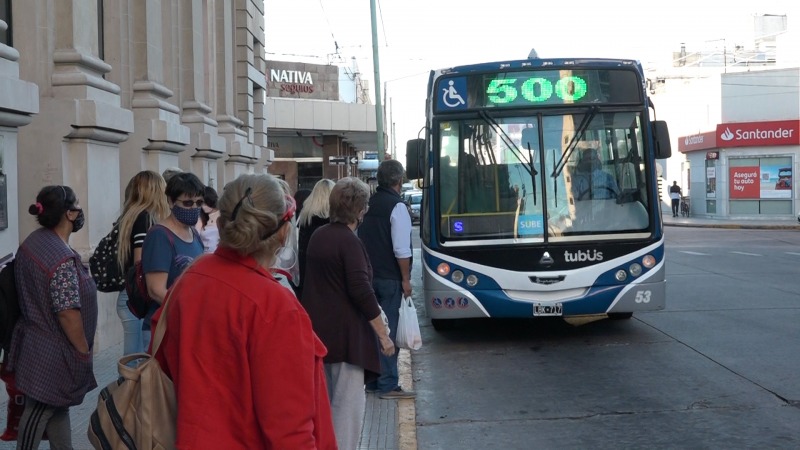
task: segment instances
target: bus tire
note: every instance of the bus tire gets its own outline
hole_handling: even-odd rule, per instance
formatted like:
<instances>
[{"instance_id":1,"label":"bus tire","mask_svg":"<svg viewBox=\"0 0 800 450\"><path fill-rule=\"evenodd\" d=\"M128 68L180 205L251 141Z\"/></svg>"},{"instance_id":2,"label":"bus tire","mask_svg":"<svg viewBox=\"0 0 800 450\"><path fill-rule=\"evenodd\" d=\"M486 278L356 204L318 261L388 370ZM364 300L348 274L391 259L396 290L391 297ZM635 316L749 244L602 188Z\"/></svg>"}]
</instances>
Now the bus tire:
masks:
<instances>
[{"instance_id":1,"label":"bus tire","mask_svg":"<svg viewBox=\"0 0 800 450\"><path fill-rule=\"evenodd\" d=\"M608 313L608 315L609 319L614 320L624 320L631 319L633 313L631 312L625 312L623 313Z\"/></svg>"},{"instance_id":2,"label":"bus tire","mask_svg":"<svg viewBox=\"0 0 800 450\"><path fill-rule=\"evenodd\" d=\"M433 319L431 319L431 323L433 327L436 331L445 331L453 329L455 325L455 320Z\"/></svg>"}]
</instances>

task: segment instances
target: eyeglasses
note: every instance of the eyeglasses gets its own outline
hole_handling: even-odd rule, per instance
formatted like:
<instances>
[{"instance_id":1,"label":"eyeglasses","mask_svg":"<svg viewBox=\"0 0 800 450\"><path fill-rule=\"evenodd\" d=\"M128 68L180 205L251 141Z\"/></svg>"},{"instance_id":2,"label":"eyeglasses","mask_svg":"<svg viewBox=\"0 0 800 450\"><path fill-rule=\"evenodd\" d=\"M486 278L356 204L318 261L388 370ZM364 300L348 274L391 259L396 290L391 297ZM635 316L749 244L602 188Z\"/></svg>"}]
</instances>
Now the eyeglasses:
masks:
<instances>
[{"instance_id":1,"label":"eyeglasses","mask_svg":"<svg viewBox=\"0 0 800 450\"><path fill-rule=\"evenodd\" d=\"M189 200L177 200L176 203L180 203L183 207L188 208L197 207L202 207L204 204L204 200L195 200L197 201Z\"/></svg>"}]
</instances>

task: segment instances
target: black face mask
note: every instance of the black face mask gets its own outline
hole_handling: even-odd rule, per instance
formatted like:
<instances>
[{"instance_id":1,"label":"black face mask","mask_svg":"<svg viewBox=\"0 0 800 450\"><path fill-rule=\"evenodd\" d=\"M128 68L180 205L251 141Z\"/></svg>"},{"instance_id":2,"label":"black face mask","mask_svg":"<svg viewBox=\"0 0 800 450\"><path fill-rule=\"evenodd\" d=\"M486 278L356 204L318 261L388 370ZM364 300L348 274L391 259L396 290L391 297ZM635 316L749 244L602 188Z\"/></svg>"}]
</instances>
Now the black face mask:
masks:
<instances>
[{"instance_id":1,"label":"black face mask","mask_svg":"<svg viewBox=\"0 0 800 450\"><path fill-rule=\"evenodd\" d=\"M82 210L78 210L78 214L75 220L73 222L72 220L73 227L72 233L78 232L84 225L85 223L85 218L83 210L81 209Z\"/></svg>"}]
</instances>

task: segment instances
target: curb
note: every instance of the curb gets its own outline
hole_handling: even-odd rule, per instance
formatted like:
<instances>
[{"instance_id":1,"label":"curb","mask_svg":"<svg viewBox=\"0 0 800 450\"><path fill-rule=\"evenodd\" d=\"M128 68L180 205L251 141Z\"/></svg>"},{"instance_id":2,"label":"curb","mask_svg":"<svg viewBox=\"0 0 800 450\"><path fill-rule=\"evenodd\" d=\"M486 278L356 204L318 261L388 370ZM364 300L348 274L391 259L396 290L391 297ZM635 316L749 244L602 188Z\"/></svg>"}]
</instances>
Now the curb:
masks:
<instances>
[{"instance_id":1,"label":"curb","mask_svg":"<svg viewBox=\"0 0 800 450\"><path fill-rule=\"evenodd\" d=\"M417 450L416 423L416 418L415 399L402 399L398 401L398 446L399 450ZM413 391L413 378L411 368L411 354L409 350L405 349L400 349L398 357L398 372L400 384L405 389Z\"/></svg>"},{"instance_id":2,"label":"curb","mask_svg":"<svg viewBox=\"0 0 800 450\"><path fill-rule=\"evenodd\" d=\"M664 226L695 228L709 228L732 229L758 229L781 230L800 230L800 225L766 224L761 224L755 223L751 224L733 223L703 223L669 222L664 222Z\"/></svg>"}]
</instances>

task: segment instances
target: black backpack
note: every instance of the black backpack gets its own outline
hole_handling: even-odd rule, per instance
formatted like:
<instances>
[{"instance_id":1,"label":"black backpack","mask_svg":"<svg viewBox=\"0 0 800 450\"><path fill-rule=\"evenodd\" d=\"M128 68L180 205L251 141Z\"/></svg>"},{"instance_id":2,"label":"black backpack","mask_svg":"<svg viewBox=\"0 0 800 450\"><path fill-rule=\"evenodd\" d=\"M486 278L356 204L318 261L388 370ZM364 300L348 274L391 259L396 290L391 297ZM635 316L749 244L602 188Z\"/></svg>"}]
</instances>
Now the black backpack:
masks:
<instances>
[{"instance_id":1,"label":"black backpack","mask_svg":"<svg viewBox=\"0 0 800 450\"><path fill-rule=\"evenodd\" d=\"M115 222L111 230L98 244L89 261L91 273L99 291L108 293L122 291L125 287L125 275L118 265L118 245L119 229L118 222Z\"/></svg>"},{"instance_id":2,"label":"black backpack","mask_svg":"<svg viewBox=\"0 0 800 450\"><path fill-rule=\"evenodd\" d=\"M0 345L4 353L4 359L8 352L14 327L18 319L21 314L19 305L14 272L14 260L10 260L0 272Z\"/></svg>"}]
</instances>

